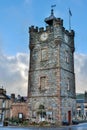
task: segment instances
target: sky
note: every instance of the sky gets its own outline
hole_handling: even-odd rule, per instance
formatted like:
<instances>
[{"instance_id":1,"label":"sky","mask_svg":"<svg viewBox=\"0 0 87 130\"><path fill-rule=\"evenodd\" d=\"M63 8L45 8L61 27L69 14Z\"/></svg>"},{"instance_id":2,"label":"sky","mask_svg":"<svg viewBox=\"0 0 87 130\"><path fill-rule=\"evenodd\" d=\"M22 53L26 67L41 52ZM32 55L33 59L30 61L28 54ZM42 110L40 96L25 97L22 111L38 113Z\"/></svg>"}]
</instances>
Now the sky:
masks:
<instances>
[{"instance_id":1,"label":"sky","mask_svg":"<svg viewBox=\"0 0 87 130\"><path fill-rule=\"evenodd\" d=\"M32 25L40 27L45 27L44 19L50 15L51 7L51 5L55 5L56 3L56 7L54 9L54 13L57 18L62 18L63 20L63 25L68 31L69 27L69 7L72 13L71 22L71 27L75 32L75 68L76 88L76 92L79 93L84 93L84 91L87 91L87 62L87 14L86 16L87 8L87 0L0 0L0 87L4 86L2 87L7 90L7 94L16 93L16 95L21 94L19 95L25 96L27 95L28 81L29 60L29 47L28 49L29 43L29 27Z\"/></svg>"}]
</instances>

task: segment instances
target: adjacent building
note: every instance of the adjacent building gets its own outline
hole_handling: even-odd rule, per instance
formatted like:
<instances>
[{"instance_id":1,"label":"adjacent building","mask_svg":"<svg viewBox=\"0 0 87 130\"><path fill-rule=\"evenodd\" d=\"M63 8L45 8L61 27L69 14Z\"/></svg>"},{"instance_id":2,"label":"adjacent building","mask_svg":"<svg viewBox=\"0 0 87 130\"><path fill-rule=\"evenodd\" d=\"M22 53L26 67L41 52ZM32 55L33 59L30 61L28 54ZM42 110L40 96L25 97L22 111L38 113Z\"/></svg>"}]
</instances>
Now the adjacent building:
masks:
<instances>
[{"instance_id":1,"label":"adjacent building","mask_svg":"<svg viewBox=\"0 0 87 130\"><path fill-rule=\"evenodd\" d=\"M10 99L8 95L6 94L6 90L2 88L0 88L0 121L4 121L4 119L10 117Z\"/></svg>"},{"instance_id":2,"label":"adjacent building","mask_svg":"<svg viewBox=\"0 0 87 130\"><path fill-rule=\"evenodd\" d=\"M81 98L76 100L77 114L77 119L82 120L87 120L87 91L85 91L84 98Z\"/></svg>"},{"instance_id":3,"label":"adjacent building","mask_svg":"<svg viewBox=\"0 0 87 130\"><path fill-rule=\"evenodd\" d=\"M21 97L19 94L17 98L15 98L15 94L12 94L11 97L11 103L10 114L10 118L17 118L23 120L29 119L29 111L27 99L26 97Z\"/></svg>"},{"instance_id":4,"label":"adjacent building","mask_svg":"<svg viewBox=\"0 0 87 130\"><path fill-rule=\"evenodd\" d=\"M18 95L18 97L15 97L15 94L11 94L11 96L9 96L6 94L6 90L2 88L0 88L0 122L2 122L6 119L15 118L23 119L24 120L29 119L29 110L28 106L27 97L25 97Z\"/></svg>"},{"instance_id":5,"label":"adjacent building","mask_svg":"<svg viewBox=\"0 0 87 130\"><path fill-rule=\"evenodd\" d=\"M29 71L28 88L29 108L29 118L32 119L36 119L36 121L48 120L53 121L57 123L61 123L63 121L68 121L70 124L76 113L76 101L75 84L74 63L74 53L75 49L74 44L74 36L75 34L73 30L66 30L63 25L63 20L60 18L56 18L54 15L53 9L51 10L51 14L49 17L45 18L46 28L42 27L40 28L32 26L29 29L29 35L30 41L29 39L30 59Z\"/></svg>"}]
</instances>

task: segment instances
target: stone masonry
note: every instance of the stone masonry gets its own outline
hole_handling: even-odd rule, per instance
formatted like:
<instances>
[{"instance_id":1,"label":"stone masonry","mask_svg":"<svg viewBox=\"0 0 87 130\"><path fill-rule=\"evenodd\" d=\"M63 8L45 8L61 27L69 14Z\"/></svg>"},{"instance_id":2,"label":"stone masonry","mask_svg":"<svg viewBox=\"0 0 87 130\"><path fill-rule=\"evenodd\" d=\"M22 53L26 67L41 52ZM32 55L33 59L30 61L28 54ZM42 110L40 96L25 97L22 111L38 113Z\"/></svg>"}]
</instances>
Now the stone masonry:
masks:
<instances>
[{"instance_id":1,"label":"stone masonry","mask_svg":"<svg viewBox=\"0 0 87 130\"><path fill-rule=\"evenodd\" d=\"M56 123L60 123L65 120L71 123L71 120L75 117L76 107L76 103L75 84L74 63L74 32L73 30L67 31L63 26L63 20L60 18L56 18L54 15L53 10L51 10L51 15L45 19L46 25L47 23L46 29L32 26L29 29L30 39L29 43L30 53L30 60L29 73L28 88L29 108L29 118L32 119L34 118L36 121L40 121L45 120L53 121ZM40 107L42 104L43 108L41 109Z\"/></svg>"}]
</instances>

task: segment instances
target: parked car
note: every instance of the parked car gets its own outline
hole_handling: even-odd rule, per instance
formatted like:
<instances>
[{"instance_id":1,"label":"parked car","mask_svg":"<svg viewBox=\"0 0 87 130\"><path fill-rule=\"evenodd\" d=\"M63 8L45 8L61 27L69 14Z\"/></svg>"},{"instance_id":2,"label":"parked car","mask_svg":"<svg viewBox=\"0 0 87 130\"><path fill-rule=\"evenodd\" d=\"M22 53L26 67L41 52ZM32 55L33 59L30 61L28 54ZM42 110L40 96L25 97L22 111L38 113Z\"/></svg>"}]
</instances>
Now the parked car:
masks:
<instances>
[{"instance_id":1,"label":"parked car","mask_svg":"<svg viewBox=\"0 0 87 130\"><path fill-rule=\"evenodd\" d=\"M72 120L72 124L74 125L79 124L78 120Z\"/></svg>"},{"instance_id":2,"label":"parked car","mask_svg":"<svg viewBox=\"0 0 87 130\"><path fill-rule=\"evenodd\" d=\"M62 121L62 125L69 125L69 122L65 120L66 121Z\"/></svg>"}]
</instances>

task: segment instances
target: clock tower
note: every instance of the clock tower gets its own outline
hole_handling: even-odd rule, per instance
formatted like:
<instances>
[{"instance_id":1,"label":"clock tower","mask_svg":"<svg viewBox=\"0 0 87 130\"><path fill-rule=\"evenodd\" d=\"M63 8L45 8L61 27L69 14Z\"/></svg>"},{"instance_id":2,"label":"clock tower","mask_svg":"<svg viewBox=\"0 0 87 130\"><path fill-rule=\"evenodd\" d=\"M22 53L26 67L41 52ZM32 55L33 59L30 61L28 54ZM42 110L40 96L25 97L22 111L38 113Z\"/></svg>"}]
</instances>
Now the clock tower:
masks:
<instances>
[{"instance_id":1,"label":"clock tower","mask_svg":"<svg viewBox=\"0 0 87 130\"><path fill-rule=\"evenodd\" d=\"M30 54L29 77L28 82L28 88L29 108L29 117L31 120L40 121L48 121L58 123L60 124L63 121L67 121L70 123L75 116L76 108L76 102L75 97L76 99L75 88L75 84L74 63L74 49L75 51L74 44L74 32L73 30L67 31L63 26L63 20L60 18L56 18L54 15L53 9L51 10L51 14L49 17L45 18L45 22L47 25L45 30L43 27L40 28L32 26L29 28L30 40L29 42Z\"/></svg>"}]
</instances>

